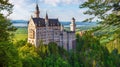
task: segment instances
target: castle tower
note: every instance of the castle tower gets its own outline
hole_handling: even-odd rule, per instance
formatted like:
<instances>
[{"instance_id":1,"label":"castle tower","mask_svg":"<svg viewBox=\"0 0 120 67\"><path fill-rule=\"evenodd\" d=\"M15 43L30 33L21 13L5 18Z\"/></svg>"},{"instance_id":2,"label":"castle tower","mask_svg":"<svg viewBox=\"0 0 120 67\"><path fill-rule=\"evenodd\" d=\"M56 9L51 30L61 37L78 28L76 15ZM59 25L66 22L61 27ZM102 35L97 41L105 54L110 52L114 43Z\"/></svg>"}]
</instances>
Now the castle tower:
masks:
<instances>
[{"instance_id":1,"label":"castle tower","mask_svg":"<svg viewBox=\"0 0 120 67\"><path fill-rule=\"evenodd\" d=\"M40 13L38 4L36 4L35 15L36 18L39 18L39 15Z\"/></svg>"},{"instance_id":2,"label":"castle tower","mask_svg":"<svg viewBox=\"0 0 120 67\"><path fill-rule=\"evenodd\" d=\"M76 26L74 17L73 17L70 25L70 29L71 31L75 31L76 30Z\"/></svg>"},{"instance_id":3,"label":"castle tower","mask_svg":"<svg viewBox=\"0 0 120 67\"><path fill-rule=\"evenodd\" d=\"M45 23L48 23L48 15L46 11Z\"/></svg>"},{"instance_id":4,"label":"castle tower","mask_svg":"<svg viewBox=\"0 0 120 67\"><path fill-rule=\"evenodd\" d=\"M64 27L61 23L61 31L64 31Z\"/></svg>"},{"instance_id":5,"label":"castle tower","mask_svg":"<svg viewBox=\"0 0 120 67\"><path fill-rule=\"evenodd\" d=\"M48 30L49 22L47 11L46 13L45 19L46 31L46 44L50 43L49 42L48 37L48 32L49 34Z\"/></svg>"}]
</instances>

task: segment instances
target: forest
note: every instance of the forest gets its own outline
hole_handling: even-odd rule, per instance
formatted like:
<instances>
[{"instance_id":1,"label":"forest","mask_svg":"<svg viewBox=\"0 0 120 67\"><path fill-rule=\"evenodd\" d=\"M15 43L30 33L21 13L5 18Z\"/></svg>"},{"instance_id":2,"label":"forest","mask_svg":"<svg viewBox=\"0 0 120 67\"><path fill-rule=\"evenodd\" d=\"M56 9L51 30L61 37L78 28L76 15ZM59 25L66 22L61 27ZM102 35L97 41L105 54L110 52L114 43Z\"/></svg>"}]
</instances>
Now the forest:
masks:
<instances>
[{"instance_id":1,"label":"forest","mask_svg":"<svg viewBox=\"0 0 120 67\"><path fill-rule=\"evenodd\" d=\"M61 47L57 46L57 44L53 42L51 42L47 45L44 45L42 41L40 41L40 46L37 48L31 44L26 42L28 41L25 39L26 40L12 41L14 40L13 38L15 34L14 32L18 29L17 28L13 26L9 19L6 18L12 13L12 10L14 6L10 2L9 4L9 0L0 0L0 67L119 67L120 65L120 11L120 0L89 0L85 2L78 7L81 9L85 8L89 9L85 12L83 13L86 15L92 15L92 17L85 20L84 21L92 22L95 18L99 18L98 19L96 22L100 23L98 24L100 25L89 30L85 31L85 33L81 35L78 33L76 33L76 49L68 51L67 51ZM7 12L7 16L6 17L2 12L2 11L6 11Z\"/></svg>"}]
</instances>

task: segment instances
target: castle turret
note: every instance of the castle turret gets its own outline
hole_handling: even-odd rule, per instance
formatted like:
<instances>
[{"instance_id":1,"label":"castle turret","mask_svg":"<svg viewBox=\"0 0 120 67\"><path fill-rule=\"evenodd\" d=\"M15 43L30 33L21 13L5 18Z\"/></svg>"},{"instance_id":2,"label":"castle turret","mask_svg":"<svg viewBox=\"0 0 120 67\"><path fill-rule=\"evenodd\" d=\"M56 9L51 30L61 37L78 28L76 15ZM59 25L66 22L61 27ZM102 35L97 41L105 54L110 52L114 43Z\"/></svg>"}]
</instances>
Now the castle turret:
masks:
<instances>
[{"instance_id":1,"label":"castle turret","mask_svg":"<svg viewBox=\"0 0 120 67\"><path fill-rule=\"evenodd\" d=\"M64 31L64 27L61 23L61 31Z\"/></svg>"},{"instance_id":2,"label":"castle turret","mask_svg":"<svg viewBox=\"0 0 120 67\"><path fill-rule=\"evenodd\" d=\"M39 15L40 13L38 4L36 4L35 16L37 18L39 18Z\"/></svg>"},{"instance_id":3,"label":"castle turret","mask_svg":"<svg viewBox=\"0 0 120 67\"><path fill-rule=\"evenodd\" d=\"M48 37L48 32L49 34L48 30L49 22L48 24L49 21L47 11L46 13L45 19L46 31L46 44L50 43L49 42Z\"/></svg>"},{"instance_id":4,"label":"castle turret","mask_svg":"<svg viewBox=\"0 0 120 67\"><path fill-rule=\"evenodd\" d=\"M76 26L74 17L73 17L70 25L70 29L71 31L75 31L76 30Z\"/></svg>"},{"instance_id":5,"label":"castle turret","mask_svg":"<svg viewBox=\"0 0 120 67\"><path fill-rule=\"evenodd\" d=\"M46 11L46 13L45 22L48 23L48 15Z\"/></svg>"}]
</instances>

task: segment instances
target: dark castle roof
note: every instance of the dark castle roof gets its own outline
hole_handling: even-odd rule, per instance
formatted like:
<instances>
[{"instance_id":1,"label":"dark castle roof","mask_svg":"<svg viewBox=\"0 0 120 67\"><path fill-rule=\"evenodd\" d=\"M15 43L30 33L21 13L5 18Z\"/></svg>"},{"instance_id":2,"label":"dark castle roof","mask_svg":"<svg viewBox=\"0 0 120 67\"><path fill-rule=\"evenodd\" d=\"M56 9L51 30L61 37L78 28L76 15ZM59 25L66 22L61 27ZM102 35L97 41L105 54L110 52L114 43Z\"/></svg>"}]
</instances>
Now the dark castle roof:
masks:
<instances>
[{"instance_id":1,"label":"dark castle roof","mask_svg":"<svg viewBox=\"0 0 120 67\"><path fill-rule=\"evenodd\" d=\"M41 27L45 27L45 19L41 18L32 18L34 22L36 25L36 26ZM58 19L48 19L48 26L60 26L60 21L59 23Z\"/></svg>"}]
</instances>

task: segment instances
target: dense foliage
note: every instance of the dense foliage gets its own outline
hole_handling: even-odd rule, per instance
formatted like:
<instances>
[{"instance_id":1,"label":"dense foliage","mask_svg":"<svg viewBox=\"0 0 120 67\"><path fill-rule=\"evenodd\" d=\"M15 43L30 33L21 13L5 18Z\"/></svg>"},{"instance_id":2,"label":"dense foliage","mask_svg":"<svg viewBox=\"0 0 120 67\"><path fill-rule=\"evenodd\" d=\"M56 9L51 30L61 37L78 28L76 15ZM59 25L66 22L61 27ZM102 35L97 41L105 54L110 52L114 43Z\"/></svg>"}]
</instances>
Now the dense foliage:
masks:
<instances>
[{"instance_id":1,"label":"dense foliage","mask_svg":"<svg viewBox=\"0 0 120 67\"><path fill-rule=\"evenodd\" d=\"M22 65L21 61L19 59L18 53L16 49L12 43L9 42L13 40L11 40L12 34L12 32L16 30L16 28L12 26L10 22L2 13L2 11L4 11L8 12L8 15L11 13L13 5L9 3L9 0L0 0L0 67L21 67Z\"/></svg>"},{"instance_id":2,"label":"dense foliage","mask_svg":"<svg viewBox=\"0 0 120 67\"><path fill-rule=\"evenodd\" d=\"M85 8L89 9L85 12L83 13L85 14L94 16L85 20L86 21L90 21L96 18L100 19L99 20L98 22L100 23L100 26L93 29L93 30L91 31L95 33L95 37L96 36L100 39L100 43L103 45L107 45L106 46L109 50L110 51L114 50L116 48L119 50L120 49L119 47L120 41L119 43L120 37L120 0L89 0L85 2L81 5L80 4L80 8ZM109 46L115 46L116 44L116 47L111 47Z\"/></svg>"},{"instance_id":3,"label":"dense foliage","mask_svg":"<svg viewBox=\"0 0 120 67\"><path fill-rule=\"evenodd\" d=\"M118 53L118 49L115 49L111 52L109 52L107 48L101 44L99 38L96 38L98 37L91 35L94 34L90 32L92 31L85 31L87 32L83 34L85 35L80 36L79 34L76 35L77 39L77 48L76 50L78 55L79 53L79 59L80 59L83 66L84 67L97 67L95 66L102 67L115 67L119 66L120 61L116 59L120 59L120 55Z\"/></svg>"},{"instance_id":4,"label":"dense foliage","mask_svg":"<svg viewBox=\"0 0 120 67\"><path fill-rule=\"evenodd\" d=\"M116 13L116 14L119 15L117 14L119 11L120 10L120 4L119 3L120 3L120 1L119 0L89 0L85 2L82 5L80 5L80 8L87 8L88 10L86 12L84 12L84 14L93 15L93 17L86 20L91 20L93 19L96 18L96 17L102 20L102 21L104 21L104 19L107 19L107 17L114 13L113 12ZM113 22L113 24L117 22ZM114 20L114 19L111 19L111 20ZM110 23L107 23L107 24L110 24ZM117 19L119 16L117 18L114 18ZM110 21L109 19L108 22ZM115 21L117 21L116 19ZM112 11L114 11L112 12ZM114 16L115 17L115 16ZM112 21L111 21L112 22Z\"/></svg>"},{"instance_id":5,"label":"dense foliage","mask_svg":"<svg viewBox=\"0 0 120 67\"><path fill-rule=\"evenodd\" d=\"M10 3L9 4L9 0L0 0L0 13L1 15L2 11L5 11L9 14L7 16L11 14L12 12L13 5Z\"/></svg>"},{"instance_id":6,"label":"dense foliage","mask_svg":"<svg viewBox=\"0 0 120 67\"><path fill-rule=\"evenodd\" d=\"M17 49L16 49L12 43L2 42L0 42L0 67L22 67L22 64L18 55Z\"/></svg>"},{"instance_id":7,"label":"dense foliage","mask_svg":"<svg viewBox=\"0 0 120 67\"><path fill-rule=\"evenodd\" d=\"M13 26L12 25L9 20L7 20L1 13L0 16L0 41L9 41L12 35L14 35L11 33L17 29Z\"/></svg>"},{"instance_id":8,"label":"dense foliage","mask_svg":"<svg viewBox=\"0 0 120 67\"><path fill-rule=\"evenodd\" d=\"M20 60L22 63L22 67L27 67L25 66L34 67L40 66L45 67L49 67L47 66L52 67L97 67L95 66L102 67L118 67L120 62L119 59L120 61L120 54L119 56L118 51L119 50L115 49L110 53L107 48L101 45L98 37L97 39L95 35L94 37L91 32L88 31L86 32L81 36L80 34L76 34L77 41L76 50L77 51L70 50L72 51L67 51L65 50L61 47L57 46L57 44L53 42L52 42L47 45L43 44L41 40L40 45L37 49L34 45L27 43L25 42L27 41L20 41L15 44L14 44L18 51L18 53Z\"/></svg>"},{"instance_id":9,"label":"dense foliage","mask_svg":"<svg viewBox=\"0 0 120 67\"><path fill-rule=\"evenodd\" d=\"M12 26L12 25L8 19L2 14L2 10L3 11L9 12L7 13L10 14L12 10L13 5L9 3L9 0L0 0L0 43L2 41L6 41L10 40L10 36L13 34L10 32L16 30L16 28Z\"/></svg>"},{"instance_id":10,"label":"dense foliage","mask_svg":"<svg viewBox=\"0 0 120 67\"><path fill-rule=\"evenodd\" d=\"M92 17L85 20L86 21L91 21L96 18L100 19L98 20L100 21L96 21L100 23L100 26L96 27L91 30L92 34L93 32L95 37L96 36L99 40L100 42L100 46L104 47L102 48L108 48L106 49L105 50L109 49L107 50L109 51L105 51L104 56L105 54L104 63L102 60L102 64L99 65L101 65L105 63L105 67L118 67L120 64L119 65L120 61L116 59L120 59L120 54L119 56L120 50L119 46L120 44L120 0L89 0L85 2L81 5L80 4L80 8L85 8L89 9L85 12L84 13L84 14L91 15L92 15ZM104 52L104 49L102 49L103 50Z\"/></svg>"},{"instance_id":11,"label":"dense foliage","mask_svg":"<svg viewBox=\"0 0 120 67\"><path fill-rule=\"evenodd\" d=\"M89 9L85 12L83 13L85 14L94 16L88 19L86 19L86 21L90 21L94 19L94 18L98 18L100 20L98 22L102 25L100 26L102 27L98 29L104 28L103 29L107 28L105 27L110 28L112 27L110 26L115 27L117 28L115 29L114 30L115 35L117 32L119 38L120 36L119 34L120 30L120 18L119 20L120 16L120 0L89 0L87 1L81 5L80 4L80 8L85 8ZM108 32L111 32L109 30L111 29L109 29Z\"/></svg>"}]
</instances>

